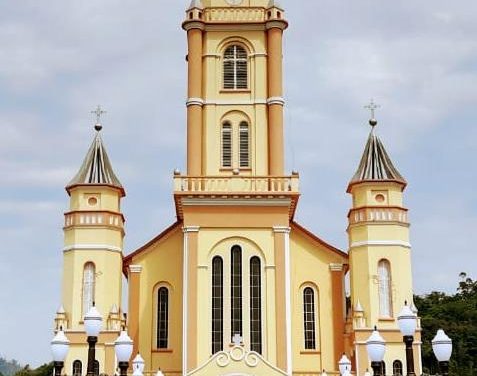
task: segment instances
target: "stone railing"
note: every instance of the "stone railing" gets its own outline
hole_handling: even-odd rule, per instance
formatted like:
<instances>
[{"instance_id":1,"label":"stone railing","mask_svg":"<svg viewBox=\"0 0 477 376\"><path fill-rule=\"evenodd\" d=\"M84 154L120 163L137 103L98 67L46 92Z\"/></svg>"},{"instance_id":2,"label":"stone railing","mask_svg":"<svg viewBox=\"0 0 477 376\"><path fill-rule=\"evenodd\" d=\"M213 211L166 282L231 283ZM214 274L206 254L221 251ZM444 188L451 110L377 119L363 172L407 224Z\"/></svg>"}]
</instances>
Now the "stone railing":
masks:
<instances>
[{"instance_id":1,"label":"stone railing","mask_svg":"<svg viewBox=\"0 0 477 376\"><path fill-rule=\"evenodd\" d=\"M217 23L230 22L261 22L265 21L265 9L258 7L230 7L224 8L220 7L218 8L209 8L205 9L204 17L206 22L212 23L217 22Z\"/></svg>"},{"instance_id":2,"label":"stone railing","mask_svg":"<svg viewBox=\"0 0 477 376\"><path fill-rule=\"evenodd\" d=\"M121 214L114 213L108 212L70 212L65 214L65 227L74 226L104 226L123 227L123 218Z\"/></svg>"},{"instance_id":3,"label":"stone railing","mask_svg":"<svg viewBox=\"0 0 477 376\"><path fill-rule=\"evenodd\" d=\"M408 223L407 209L395 207L365 207L351 210L349 216L349 223L352 224L364 222L384 222L395 221L404 223Z\"/></svg>"},{"instance_id":4,"label":"stone railing","mask_svg":"<svg viewBox=\"0 0 477 376\"><path fill-rule=\"evenodd\" d=\"M248 176L240 176L212 176L202 177L180 176L174 176L174 189L175 193L181 192L195 194L203 194L222 193L220 194L237 193L266 194L287 193L299 193L299 179L298 175L294 175L285 177L270 177Z\"/></svg>"}]
</instances>

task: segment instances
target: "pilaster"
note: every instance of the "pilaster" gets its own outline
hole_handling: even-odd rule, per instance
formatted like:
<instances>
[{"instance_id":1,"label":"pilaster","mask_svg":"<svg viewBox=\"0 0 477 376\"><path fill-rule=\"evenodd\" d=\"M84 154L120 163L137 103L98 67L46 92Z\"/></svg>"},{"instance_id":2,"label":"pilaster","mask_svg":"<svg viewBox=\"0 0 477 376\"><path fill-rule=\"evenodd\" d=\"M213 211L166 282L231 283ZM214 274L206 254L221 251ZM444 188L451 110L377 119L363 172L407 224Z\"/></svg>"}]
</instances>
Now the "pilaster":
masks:
<instances>
[{"instance_id":1,"label":"pilaster","mask_svg":"<svg viewBox=\"0 0 477 376\"><path fill-rule=\"evenodd\" d=\"M128 310L129 308L128 325L128 333L132 339L134 344L133 351L133 356L138 353L139 339L139 324L140 316L139 318L140 295L140 280L142 269L142 265L129 265L129 275L128 279L129 291L128 298L129 296Z\"/></svg>"},{"instance_id":2,"label":"pilaster","mask_svg":"<svg viewBox=\"0 0 477 376\"><path fill-rule=\"evenodd\" d=\"M334 357L333 364L336 364L339 360L344 350L345 317L344 294L344 274L345 272L343 264L335 263L331 263L329 266L332 283L332 305L334 313L333 318L334 348Z\"/></svg>"}]
</instances>

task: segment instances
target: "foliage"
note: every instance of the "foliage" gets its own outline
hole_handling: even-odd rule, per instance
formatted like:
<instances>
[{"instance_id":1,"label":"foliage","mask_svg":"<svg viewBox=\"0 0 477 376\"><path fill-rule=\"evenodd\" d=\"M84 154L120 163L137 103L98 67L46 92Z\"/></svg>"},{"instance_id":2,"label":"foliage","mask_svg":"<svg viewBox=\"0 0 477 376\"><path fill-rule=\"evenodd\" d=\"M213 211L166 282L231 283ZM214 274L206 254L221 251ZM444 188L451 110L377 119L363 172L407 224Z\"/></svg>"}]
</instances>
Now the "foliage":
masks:
<instances>
[{"instance_id":1,"label":"foliage","mask_svg":"<svg viewBox=\"0 0 477 376\"><path fill-rule=\"evenodd\" d=\"M35 369L31 369L29 365L27 365L22 369L16 372L14 376L51 376L53 373L53 362L45 364L44 364L39 367Z\"/></svg>"},{"instance_id":2,"label":"foliage","mask_svg":"<svg viewBox=\"0 0 477 376\"><path fill-rule=\"evenodd\" d=\"M456 294L450 295L435 291L423 296L415 296L415 302L421 318L422 334L422 351L423 367L425 372L433 374L437 373L438 366L432 350L431 342L438 329L443 329L453 342L453 352L450 364L450 374L454 376L477 376L477 281L473 281L466 273L461 273L459 285Z\"/></svg>"},{"instance_id":3,"label":"foliage","mask_svg":"<svg viewBox=\"0 0 477 376\"><path fill-rule=\"evenodd\" d=\"M5 376L10 376L14 375L17 371L21 369L21 367L16 360L13 360L9 361L4 358L0 357L0 375Z\"/></svg>"}]
</instances>

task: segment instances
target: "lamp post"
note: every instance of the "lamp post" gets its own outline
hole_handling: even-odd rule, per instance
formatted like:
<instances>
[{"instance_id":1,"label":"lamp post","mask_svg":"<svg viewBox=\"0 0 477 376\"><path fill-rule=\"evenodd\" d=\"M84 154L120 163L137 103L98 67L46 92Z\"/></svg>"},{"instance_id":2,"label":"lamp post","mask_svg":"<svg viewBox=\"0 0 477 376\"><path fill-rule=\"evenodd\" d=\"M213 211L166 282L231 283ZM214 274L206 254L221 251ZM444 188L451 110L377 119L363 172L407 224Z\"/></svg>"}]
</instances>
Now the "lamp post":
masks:
<instances>
[{"instance_id":1,"label":"lamp post","mask_svg":"<svg viewBox=\"0 0 477 376\"><path fill-rule=\"evenodd\" d=\"M338 363L339 369L341 375L345 375L346 373L345 374L346 370L349 374L351 370L351 362L348 358L344 352L341 358Z\"/></svg>"},{"instance_id":2,"label":"lamp post","mask_svg":"<svg viewBox=\"0 0 477 376\"><path fill-rule=\"evenodd\" d=\"M159 369L156 374L156 376L164 376L163 372Z\"/></svg>"},{"instance_id":3,"label":"lamp post","mask_svg":"<svg viewBox=\"0 0 477 376\"><path fill-rule=\"evenodd\" d=\"M366 344L368 355L371 361L371 368L372 366L374 376L385 376L381 374L382 367L382 363L385 353L386 348L384 340L377 330L377 328L375 325L374 331L368 339Z\"/></svg>"},{"instance_id":4,"label":"lamp post","mask_svg":"<svg viewBox=\"0 0 477 376\"><path fill-rule=\"evenodd\" d=\"M412 346L414 339L414 334L416 330L417 326L417 316L415 315L405 301L405 305L402 309L397 319L398 321L399 328L403 336L403 340L405 344L406 348L407 376L415 376L414 367L413 347Z\"/></svg>"},{"instance_id":5,"label":"lamp post","mask_svg":"<svg viewBox=\"0 0 477 376\"><path fill-rule=\"evenodd\" d=\"M144 360L140 354L138 353L134 359L132 363L133 365L133 371L134 371L138 370L141 374L143 374L145 366L145 364Z\"/></svg>"},{"instance_id":6,"label":"lamp post","mask_svg":"<svg viewBox=\"0 0 477 376\"><path fill-rule=\"evenodd\" d=\"M60 376L62 368L63 368L65 359L69 350L70 341L68 339L65 335L61 326L60 329L52 340L51 343L51 350L54 363L54 376Z\"/></svg>"},{"instance_id":7,"label":"lamp post","mask_svg":"<svg viewBox=\"0 0 477 376\"><path fill-rule=\"evenodd\" d=\"M439 329L436 335L432 341L432 345L433 351L439 363L439 367L443 376L449 376L449 362L452 352L452 341L445 333L442 329Z\"/></svg>"},{"instance_id":8,"label":"lamp post","mask_svg":"<svg viewBox=\"0 0 477 376\"><path fill-rule=\"evenodd\" d=\"M94 376L95 350L95 346L97 342L98 336L101 330L102 326L102 317L101 315L95 306L94 301L92 306L86 314L84 318L84 325L87 336L87 341L89 346L88 351L87 376Z\"/></svg>"},{"instance_id":9,"label":"lamp post","mask_svg":"<svg viewBox=\"0 0 477 376\"><path fill-rule=\"evenodd\" d=\"M120 376L127 376L127 372L129 365L129 360L132 354L133 348L133 342L126 332L123 327L120 336L116 339L115 343L115 353L118 361L118 365L120 369Z\"/></svg>"}]
</instances>

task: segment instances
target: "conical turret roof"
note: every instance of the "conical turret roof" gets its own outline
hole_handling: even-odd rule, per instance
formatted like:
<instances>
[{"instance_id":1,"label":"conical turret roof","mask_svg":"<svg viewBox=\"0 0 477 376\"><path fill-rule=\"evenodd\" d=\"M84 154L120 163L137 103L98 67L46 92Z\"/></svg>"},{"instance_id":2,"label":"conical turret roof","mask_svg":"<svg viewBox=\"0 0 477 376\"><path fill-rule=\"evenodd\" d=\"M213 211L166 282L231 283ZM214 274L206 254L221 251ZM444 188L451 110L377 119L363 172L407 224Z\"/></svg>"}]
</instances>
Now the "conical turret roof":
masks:
<instances>
[{"instance_id":1,"label":"conical turret roof","mask_svg":"<svg viewBox=\"0 0 477 376\"><path fill-rule=\"evenodd\" d=\"M406 181L393 164L383 144L375 132L376 121L371 121L372 129L368 138L360 163L356 172L349 183L348 192L352 185L360 182L371 181L395 181L404 185L407 185Z\"/></svg>"},{"instance_id":2,"label":"conical turret roof","mask_svg":"<svg viewBox=\"0 0 477 376\"><path fill-rule=\"evenodd\" d=\"M79 170L72 180L68 184L66 188L68 192L72 187L80 185L108 185L120 189L124 196L124 188L114 172L100 134L100 128L99 128Z\"/></svg>"}]
</instances>

